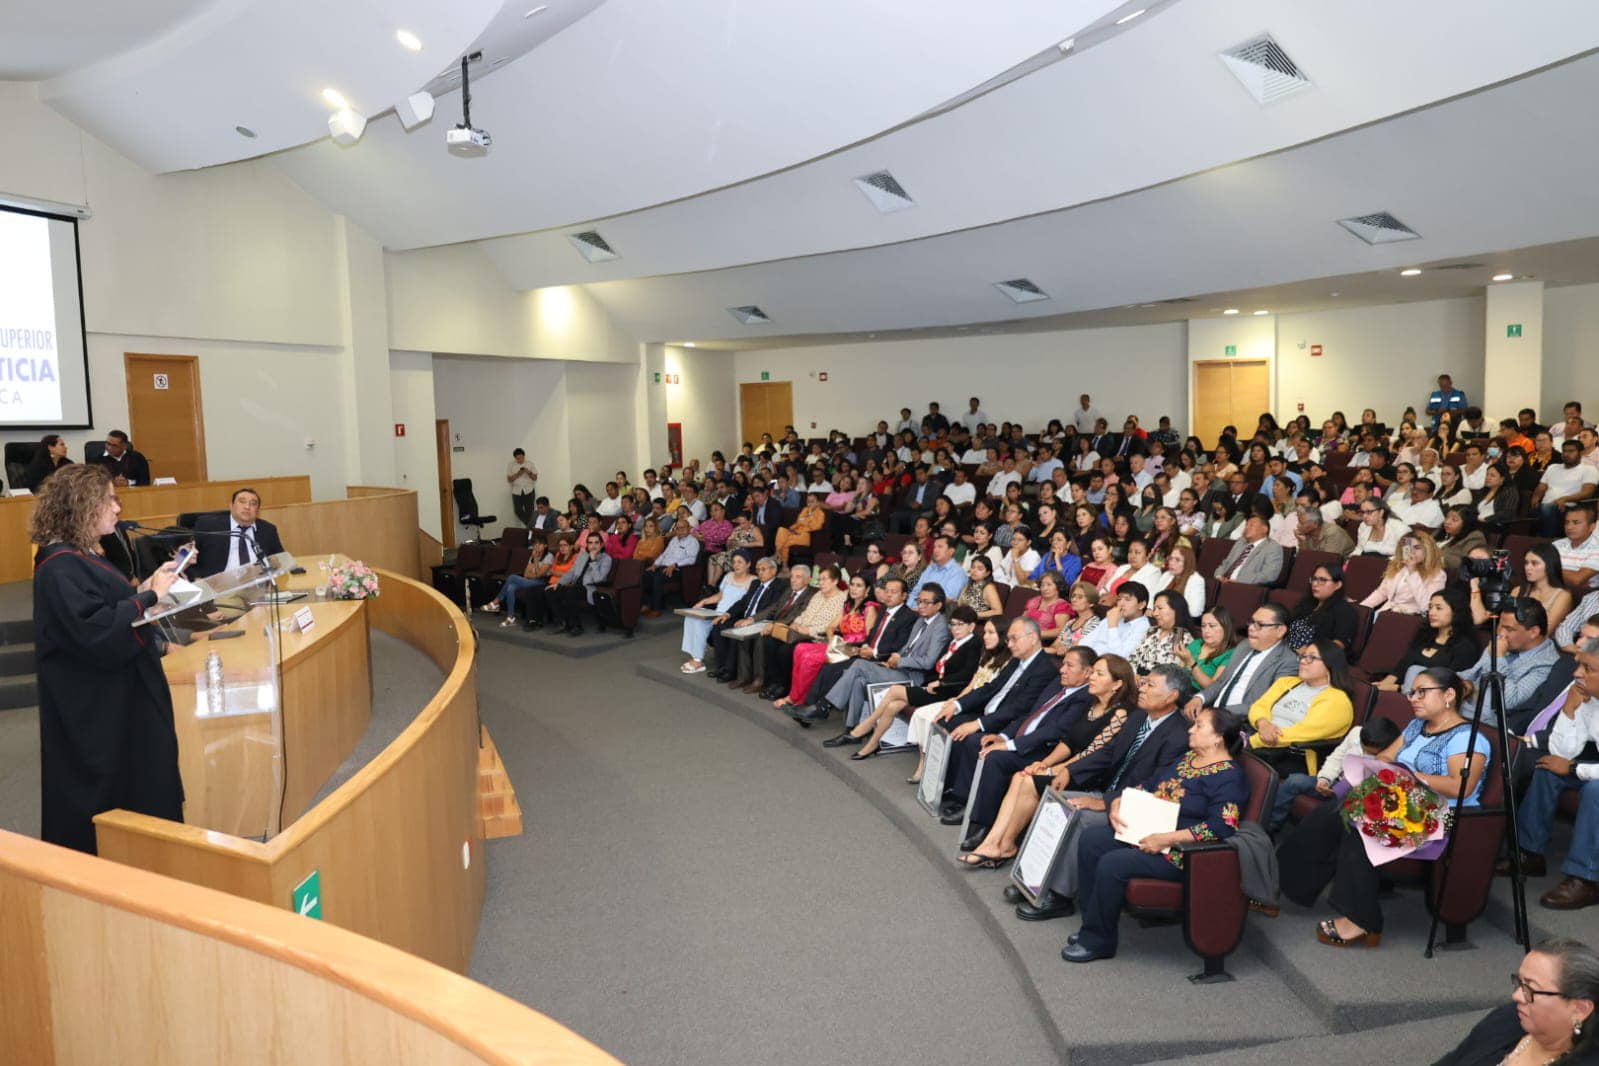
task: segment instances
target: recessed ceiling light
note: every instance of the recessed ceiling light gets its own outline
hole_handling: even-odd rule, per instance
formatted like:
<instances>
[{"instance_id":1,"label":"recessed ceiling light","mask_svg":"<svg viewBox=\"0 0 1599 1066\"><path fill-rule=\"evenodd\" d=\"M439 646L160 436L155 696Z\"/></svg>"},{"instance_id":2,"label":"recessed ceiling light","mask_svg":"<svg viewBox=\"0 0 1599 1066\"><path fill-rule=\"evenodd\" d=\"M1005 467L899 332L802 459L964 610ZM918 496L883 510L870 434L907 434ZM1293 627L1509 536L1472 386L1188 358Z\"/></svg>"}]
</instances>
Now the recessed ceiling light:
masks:
<instances>
[{"instance_id":1,"label":"recessed ceiling light","mask_svg":"<svg viewBox=\"0 0 1599 1066\"><path fill-rule=\"evenodd\" d=\"M256 139L257 133L252 129L241 125L237 125L234 130L240 135L249 139Z\"/></svg>"},{"instance_id":2,"label":"recessed ceiling light","mask_svg":"<svg viewBox=\"0 0 1599 1066\"><path fill-rule=\"evenodd\" d=\"M1061 54L1069 53L1074 46L1075 42L1075 38L1068 38L1059 42L1057 46L1058 50Z\"/></svg>"},{"instance_id":3,"label":"recessed ceiling light","mask_svg":"<svg viewBox=\"0 0 1599 1066\"><path fill-rule=\"evenodd\" d=\"M1123 25L1139 17L1145 13L1146 9L1138 9L1116 20L1116 25Z\"/></svg>"},{"instance_id":4,"label":"recessed ceiling light","mask_svg":"<svg viewBox=\"0 0 1599 1066\"><path fill-rule=\"evenodd\" d=\"M1495 282L1503 282L1513 280L1516 275L1509 273L1499 273L1501 274L1496 274L1491 278Z\"/></svg>"},{"instance_id":5,"label":"recessed ceiling light","mask_svg":"<svg viewBox=\"0 0 1599 1066\"><path fill-rule=\"evenodd\" d=\"M1270 311L1263 309L1253 311L1253 316L1263 316L1267 315Z\"/></svg>"},{"instance_id":6,"label":"recessed ceiling light","mask_svg":"<svg viewBox=\"0 0 1599 1066\"><path fill-rule=\"evenodd\" d=\"M412 32L403 28L396 31L396 39L401 46L410 52L419 52L422 48L422 41Z\"/></svg>"},{"instance_id":7,"label":"recessed ceiling light","mask_svg":"<svg viewBox=\"0 0 1599 1066\"><path fill-rule=\"evenodd\" d=\"M1229 308L1221 312L1225 315L1238 315L1240 312L1240 310L1236 308Z\"/></svg>"},{"instance_id":8,"label":"recessed ceiling light","mask_svg":"<svg viewBox=\"0 0 1599 1066\"><path fill-rule=\"evenodd\" d=\"M525 12L522 17L525 19L531 18L545 11L548 5L539 5Z\"/></svg>"},{"instance_id":9,"label":"recessed ceiling light","mask_svg":"<svg viewBox=\"0 0 1599 1066\"><path fill-rule=\"evenodd\" d=\"M1330 296L1335 298L1341 296L1341 292L1335 291L1329 294Z\"/></svg>"},{"instance_id":10,"label":"recessed ceiling light","mask_svg":"<svg viewBox=\"0 0 1599 1066\"><path fill-rule=\"evenodd\" d=\"M348 107L347 101L339 91L333 88L329 87L323 89L321 94L323 98L328 104L336 109L344 109Z\"/></svg>"},{"instance_id":11,"label":"recessed ceiling light","mask_svg":"<svg viewBox=\"0 0 1599 1066\"><path fill-rule=\"evenodd\" d=\"M688 348L692 348L696 347L696 342L684 342L682 346Z\"/></svg>"},{"instance_id":12,"label":"recessed ceiling light","mask_svg":"<svg viewBox=\"0 0 1599 1066\"><path fill-rule=\"evenodd\" d=\"M1408 268L1400 271L1401 276L1408 277L1421 275L1422 271L1420 268Z\"/></svg>"}]
</instances>

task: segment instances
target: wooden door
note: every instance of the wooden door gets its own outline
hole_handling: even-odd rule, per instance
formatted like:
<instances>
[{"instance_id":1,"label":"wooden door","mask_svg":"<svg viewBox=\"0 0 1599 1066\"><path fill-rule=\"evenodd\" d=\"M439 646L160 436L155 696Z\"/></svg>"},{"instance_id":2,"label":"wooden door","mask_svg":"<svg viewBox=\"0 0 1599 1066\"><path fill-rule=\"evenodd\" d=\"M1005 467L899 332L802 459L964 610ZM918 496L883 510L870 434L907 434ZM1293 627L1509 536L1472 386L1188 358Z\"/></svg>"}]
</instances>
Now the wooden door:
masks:
<instances>
[{"instance_id":1,"label":"wooden door","mask_svg":"<svg viewBox=\"0 0 1599 1066\"><path fill-rule=\"evenodd\" d=\"M128 430L134 447L148 459L153 478L174 477L180 485L208 481L201 387L197 356L124 353L129 416Z\"/></svg>"},{"instance_id":2,"label":"wooden door","mask_svg":"<svg viewBox=\"0 0 1599 1066\"><path fill-rule=\"evenodd\" d=\"M448 419L435 422L439 501L441 522L442 543L445 548L456 547L455 531L457 515L453 498L453 477L451 463L451 437Z\"/></svg>"},{"instance_id":3,"label":"wooden door","mask_svg":"<svg viewBox=\"0 0 1599 1066\"><path fill-rule=\"evenodd\" d=\"M1193 433L1208 447L1213 447L1224 427L1230 424L1246 435L1252 432L1260 414L1270 410L1270 367L1266 360L1219 360L1195 362L1193 374Z\"/></svg>"},{"instance_id":4,"label":"wooden door","mask_svg":"<svg viewBox=\"0 0 1599 1066\"><path fill-rule=\"evenodd\" d=\"M741 441L747 441L759 446L762 433L770 433L775 440L781 437L785 426L793 423L792 381L745 383L740 385Z\"/></svg>"}]
</instances>

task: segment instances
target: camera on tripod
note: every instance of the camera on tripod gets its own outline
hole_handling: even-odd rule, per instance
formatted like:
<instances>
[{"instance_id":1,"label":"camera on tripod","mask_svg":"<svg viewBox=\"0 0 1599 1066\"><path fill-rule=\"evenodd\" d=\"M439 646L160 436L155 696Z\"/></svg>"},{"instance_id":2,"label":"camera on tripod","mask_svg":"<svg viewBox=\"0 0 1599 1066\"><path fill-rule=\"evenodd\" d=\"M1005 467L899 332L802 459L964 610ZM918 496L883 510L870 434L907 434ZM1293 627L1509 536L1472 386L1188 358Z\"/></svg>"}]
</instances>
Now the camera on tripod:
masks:
<instances>
[{"instance_id":1,"label":"camera on tripod","mask_svg":"<svg viewBox=\"0 0 1599 1066\"><path fill-rule=\"evenodd\" d=\"M1512 571L1509 551L1504 549L1492 550L1490 558L1465 558L1459 573L1462 579L1469 582L1475 580L1483 603L1489 612L1496 614L1502 610L1512 583Z\"/></svg>"}]
</instances>

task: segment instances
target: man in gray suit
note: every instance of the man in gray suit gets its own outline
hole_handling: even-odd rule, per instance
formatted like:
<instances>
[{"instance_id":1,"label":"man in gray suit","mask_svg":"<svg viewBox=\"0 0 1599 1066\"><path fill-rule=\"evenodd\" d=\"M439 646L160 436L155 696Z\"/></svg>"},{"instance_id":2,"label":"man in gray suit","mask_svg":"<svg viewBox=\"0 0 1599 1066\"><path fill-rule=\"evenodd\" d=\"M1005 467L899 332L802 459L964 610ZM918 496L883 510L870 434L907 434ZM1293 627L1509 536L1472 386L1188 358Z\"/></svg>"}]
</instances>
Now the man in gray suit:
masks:
<instances>
[{"instance_id":1,"label":"man in gray suit","mask_svg":"<svg viewBox=\"0 0 1599 1066\"><path fill-rule=\"evenodd\" d=\"M855 660L825 695L829 703L845 711L846 727L843 740L831 739L823 744L838 746L856 739L848 737L848 728L857 725L870 711L867 700L867 686L879 683L922 684L950 644L950 631L943 613L946 598L943 588L935 582L929 582L919 590L914 607L918 617L900 650L880 663L864 659Z\"/></svg>"},{"instance_id":2,"label":"man in gray suit","mask_svg":"<svg viewBox=\"0 0 1599 1066\"><path fill-rule=\"evenodd\" d=\"M1269 538L1269 521L1258 512L1253 512L1245 522L1243 535L1234 545L1215 573L1217 580L1256 585L1269 585L1281 575L1284 558L1283 547Z\"/></svg>"},{"instance_id":3,"label":"man in gray suit","mask_svg":"<svg viewBox=\"0 0 1599 1066\"><path fill-rule=\"evenodd\" d=\"M1248 624L1248 642L1236 648L1229 663L1200 694L1189 701L1184 713L1191 720L1202 707L1218 707L1243 716L1277 679L1296 674L1298 668L1297 655L1286 642L1289 613L1283 605L1268 601L1256 607Z\"/></svg>"}]
</instances>

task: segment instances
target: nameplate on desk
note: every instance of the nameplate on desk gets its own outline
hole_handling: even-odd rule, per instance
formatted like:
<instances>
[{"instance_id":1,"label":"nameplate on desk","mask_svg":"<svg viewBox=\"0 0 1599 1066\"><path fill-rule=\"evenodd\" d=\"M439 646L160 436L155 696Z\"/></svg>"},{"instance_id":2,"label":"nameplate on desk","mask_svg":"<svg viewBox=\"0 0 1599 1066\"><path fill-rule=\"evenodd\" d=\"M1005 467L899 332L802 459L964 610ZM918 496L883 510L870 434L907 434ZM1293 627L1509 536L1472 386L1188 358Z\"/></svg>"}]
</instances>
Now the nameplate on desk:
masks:
<instances>
[{"instance_id":1,"label":"nameplate on desk","mask_svg":"<svg viewBox=\"0 0 1599 1066\"><path fill-rule=\"evenodd\" d=\"M174 485L178 484L176 477L158 477L153 480L153 485L157 486Z\"/></svg>"},{"instance_id":2,"label":"nameplate on desk","mask_svg":"<svg viewBox=\"0 0 1599 1066\"><path fill-rule=\"evenodd\" d=\"M30 497L34 494L29 489L19 488L13 488L6 492L7 496L13 498Z\"/></svg>"},{"instance_id":3,"label":"nameplate on desk","mask_svg":"<svg viewBox=\"0 0 1599 1066\"><path fill-rule=\"evenodd\" d=\"M315 628L315 617L309 606L298 609L293 616L293 621L300 634L308 634Z\"/></svg>"}]
</instances>

